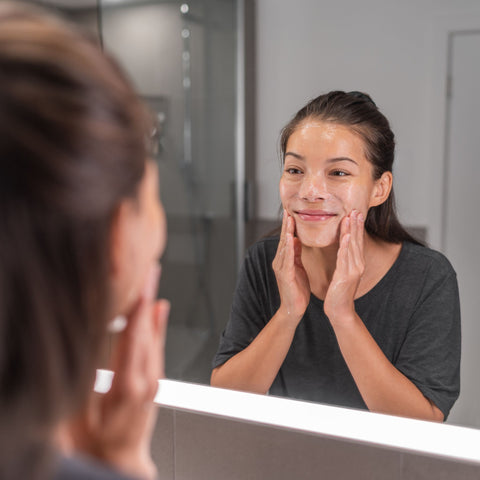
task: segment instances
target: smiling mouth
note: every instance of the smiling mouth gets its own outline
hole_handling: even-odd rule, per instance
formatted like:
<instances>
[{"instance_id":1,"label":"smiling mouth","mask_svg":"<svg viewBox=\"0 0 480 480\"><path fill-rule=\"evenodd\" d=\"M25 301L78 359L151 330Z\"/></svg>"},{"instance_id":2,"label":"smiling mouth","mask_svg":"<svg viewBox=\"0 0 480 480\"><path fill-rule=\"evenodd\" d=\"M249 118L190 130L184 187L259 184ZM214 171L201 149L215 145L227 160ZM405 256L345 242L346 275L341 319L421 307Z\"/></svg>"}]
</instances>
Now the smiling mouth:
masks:
<instances>
[{"instance_id":1,"label":"smiling mouth","mask_svg":"<svg viewBox=\"0 0 480 480\"><path fill-rule=\"evenodd\" d=\"M321 222L326 221L338 216L336 213L326 212L327 211L309 210L303 210L299 211L294 212L301 220L309 222Z\"/></svg>"}]
</instances>

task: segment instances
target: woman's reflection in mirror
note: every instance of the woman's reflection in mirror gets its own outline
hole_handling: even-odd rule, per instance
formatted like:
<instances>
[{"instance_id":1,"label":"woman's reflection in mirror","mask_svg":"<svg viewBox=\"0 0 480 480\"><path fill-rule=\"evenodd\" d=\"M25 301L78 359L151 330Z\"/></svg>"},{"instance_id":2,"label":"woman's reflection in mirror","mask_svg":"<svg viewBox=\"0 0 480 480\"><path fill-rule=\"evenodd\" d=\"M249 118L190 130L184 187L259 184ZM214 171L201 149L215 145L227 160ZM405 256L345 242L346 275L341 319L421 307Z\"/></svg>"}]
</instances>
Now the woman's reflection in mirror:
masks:
<instances>
[{"instance_id":1,"label":"woman's reflection in mirror","mask_svg":"<svg viewBox=\"0 0 480 480\"><path fill-rule=\"evenodd\" d=\"M260 240L248 250L238 281L230 317L214 359L211 383L215 386L276 395L428 420L444 421L459 394L460 338L460 313L456 274L446 258L415 239L402 227L396 215L393 188L394 135L388 121L368 95L358 92L333 91L315 98L299 111L281 132L283 171L279 185L283 211L281 233Z\"/></svg>"}]
</instances>

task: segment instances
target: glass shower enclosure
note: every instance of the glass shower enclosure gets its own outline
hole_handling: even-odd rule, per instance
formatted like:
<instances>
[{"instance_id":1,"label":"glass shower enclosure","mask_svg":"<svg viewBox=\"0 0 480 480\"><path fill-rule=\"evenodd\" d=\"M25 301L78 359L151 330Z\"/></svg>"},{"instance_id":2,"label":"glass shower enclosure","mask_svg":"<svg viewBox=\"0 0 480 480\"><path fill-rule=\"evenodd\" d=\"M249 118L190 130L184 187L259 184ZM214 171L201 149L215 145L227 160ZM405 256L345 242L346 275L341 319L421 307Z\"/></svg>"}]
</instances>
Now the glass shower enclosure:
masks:
<instances>
[{"instance_id":1,"label":"glass shower enclosure","mask_svg":"<svg viewBox=\"0 0 480 480\"><path fill-rule=\"evenodd\" d=\"M243 143L242 27L241 0L193 0L186 2L171 0L98 0L98 28L104 48L118 59L133 81L139 93L151 107L158 124L158 152L161 198L166 211L168 224L168 245L162 261L161 295L172 302L166 348L166 373L168 378L208 383L212 359L222 330L228 318L239 260L243 255L244 221L243 202Z\"/></svg>"}]
</instances>

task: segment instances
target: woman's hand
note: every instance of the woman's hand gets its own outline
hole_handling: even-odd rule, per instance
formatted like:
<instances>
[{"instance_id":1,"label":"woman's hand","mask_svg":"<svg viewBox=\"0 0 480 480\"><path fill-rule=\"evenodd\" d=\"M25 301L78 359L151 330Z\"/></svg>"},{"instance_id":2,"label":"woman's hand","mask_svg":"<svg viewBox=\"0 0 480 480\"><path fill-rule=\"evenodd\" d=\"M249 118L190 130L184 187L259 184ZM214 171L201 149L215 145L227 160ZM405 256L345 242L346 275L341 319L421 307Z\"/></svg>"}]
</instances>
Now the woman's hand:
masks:
<instances>
[{"instance_id":1,"label":"woman's hand","mask_svg":"<svg viewBox=\"0 0 480 480\"><path fill-rule=\"evenodd\" d=\"M160 270L156 264L146 279L143 291L128 319L127 326L121 334L112 357L112 369L115 373L110 391L103 395L93 394L84 412L72 425L72 434L75 448L103 460L118 469L132 475L150 480L156 478L156 468L151 458L150 448L151 438L155 424L157 407L152 403L158 387L158 379L164 377L164 353L166 329L170 306L167 300L155 300Z\"/></svg>"},{"instance_id":2,"label":"woman's hand","mask_svg":"<svg viewBox=\"0 0 480 480\"><path fill-rule=\"evenodd\" d=\"M293 217L292 218L285 209L283 213L282 227L279 244L272 265L276 278L281 301L280 309L290 318L295 319L298 323L302 318L310 300L310 286L307 274L303 266L301 258L302 247L299 239L294 236L295 225Z\"/></svg>"},{"instance_id":3,"label":"woman's hand","mask_svg":"<svg viewBox=\"0 0 480 480\"><path fill-rule=\"evenodd\" d=\"M336 269L329 287L326 294L324 305L324 309L327 316L332 323L345 318L350 318L355 314L354 301L356 292L365 269L364 250L364 220L363 216L360 212L353 210L350 214L342 220L340 232L340 243L337 255Z\"/></svg>"}]
</instances>

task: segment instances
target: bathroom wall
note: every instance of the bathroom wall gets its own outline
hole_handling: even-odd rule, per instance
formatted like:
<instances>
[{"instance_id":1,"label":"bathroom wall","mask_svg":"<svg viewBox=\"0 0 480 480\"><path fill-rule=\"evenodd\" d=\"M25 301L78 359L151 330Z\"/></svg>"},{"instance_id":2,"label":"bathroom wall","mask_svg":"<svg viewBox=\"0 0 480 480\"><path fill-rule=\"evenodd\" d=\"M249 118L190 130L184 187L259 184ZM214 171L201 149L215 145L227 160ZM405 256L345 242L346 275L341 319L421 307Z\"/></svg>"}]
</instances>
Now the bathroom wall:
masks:
<instances>
[{"instance_id":1,"label":"bathroom wall","mask_svg":"<svg viewBox=\"0 0 480 480\"><path fill-rule=\"evenodd\" d=\"M306 101L332 89L361 90L368 92L390 121L397 138L397 154L394 172L397 198L401 220L409 226L427 228L427 240L436 248L440 245L440 217L441 191L439 187L444 162L436 146L445 141L437 128L439 112L435 90L444 80L437 77L435 61L443 45L438 44L436 35L438 25L446 19L461 15L480 15L480 3L475 0L361 0L318 1L314 0L259 0L257 4L257 141L256 145L258 214L260 218L270 219L276 217L279 204L277 189L280 171L277 147L280 129Z\"/></svg>"}]
</instances>

